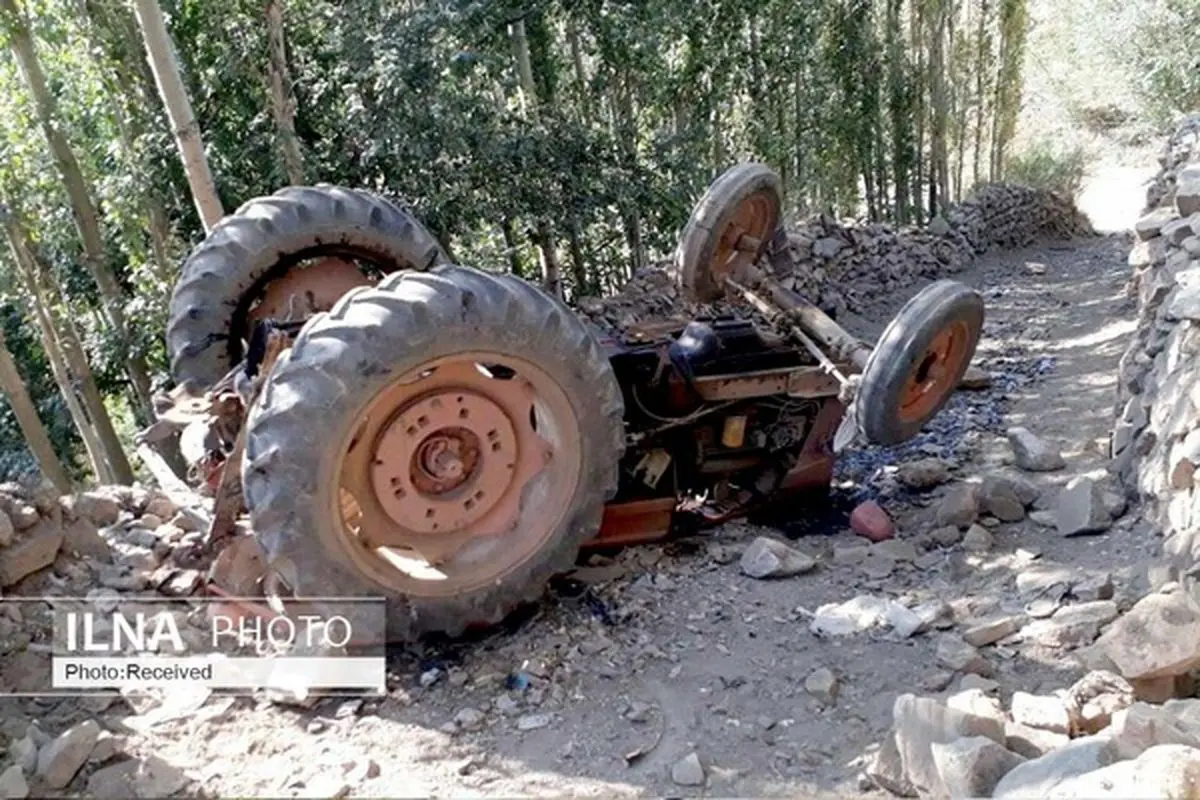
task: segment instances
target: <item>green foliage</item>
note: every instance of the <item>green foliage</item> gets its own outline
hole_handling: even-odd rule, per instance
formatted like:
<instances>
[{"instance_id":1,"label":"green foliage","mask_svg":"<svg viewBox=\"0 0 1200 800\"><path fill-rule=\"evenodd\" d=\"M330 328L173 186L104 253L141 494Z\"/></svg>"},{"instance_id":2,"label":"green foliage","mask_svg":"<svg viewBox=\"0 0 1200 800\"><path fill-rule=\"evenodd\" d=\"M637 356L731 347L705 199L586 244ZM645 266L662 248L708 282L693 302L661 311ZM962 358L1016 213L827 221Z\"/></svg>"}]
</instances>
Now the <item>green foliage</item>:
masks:
<instances>
[{"instance_id":1,"label":"green foliage","mask_svg":"<svg viewBox=\"0 0 1200 800\"><path fill-rule=\"evenodd\" d=\"M1141 5L1134 20L1132 34L1128 40L1132 59L1139 72L1138 86L1144 103L1160 122L1169 122L1179 115L1197 110L1200 106L1200 50L1197 46L1196 35L1200 27L1200 4L1193 0L1153 0Z\"/></svg>"},{"instance_id":2,"label":"green foliage","mask_svg":"<svg viewBox=\"0 0 1200 800\"><path fill-rule=\"evenodd\" d=\"M955 176L947 202L973 180L992 178L992 151L1009 139L1019 98L1025 0L663 0L653 3L618 0L409 0L288 0L282 4L297 134L307 180L373 189L409 205L461 262L538 277L540 228L549 231L568 295L614 288L636 267L670 253L697 197L717 174L738 160L762 160L782 174L790 213L819 211L909 222L928 217L932 154L939 148ZM43 65L60 106L60 121L101 211L109 263L124 286L133 341L117 341L103 322L63 190L32 115L30 100L6 49L0 60L0 195L20 196L38 245L62 291L104 392L122 394L124 353L140 352L161 376L166 370L162 331L177 264L203 234L127 0L24 0ZM262 3L250 0L161 0L221 200L227 212L286 183L268 82L269 42ZM521 88L513 24L522 21L533 87ZM929 94L936 76L948 92L937 110ZM30 387L39 404L55 396L52 384ZM152 228L151 209L160 210L166 229ZM935 7L946 25L929 27ZM949 124L933 132L934 111Z\"/></svg>"},{"instance_id":3,"label":"green foliage","mask_svg":"<svg viewBox=\"0 0 1200 800\"><path fill-rule=\"evenodd\" d=\"M1073 197L1081 186L1086 166L1086 154L1081 147L1058 149L1045 142L1038 142L1025 150L1010 157L1005 168L1006 179L1016 183L1057 192L1067 197Z\"/></svg>"}]
</instances>

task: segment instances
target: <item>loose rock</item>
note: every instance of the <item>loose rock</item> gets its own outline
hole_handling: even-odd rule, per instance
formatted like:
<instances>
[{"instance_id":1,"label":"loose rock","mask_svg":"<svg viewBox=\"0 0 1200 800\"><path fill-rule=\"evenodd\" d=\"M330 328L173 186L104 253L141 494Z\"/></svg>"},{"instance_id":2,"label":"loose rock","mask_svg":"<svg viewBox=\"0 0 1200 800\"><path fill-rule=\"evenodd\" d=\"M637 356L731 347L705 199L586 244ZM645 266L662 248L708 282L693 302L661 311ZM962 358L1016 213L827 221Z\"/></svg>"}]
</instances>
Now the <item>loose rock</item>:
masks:
<instances>
[{"instance_id":1,"label":"loose rock","mask_svg":"<svg viewBox=\"0 0 1200 800\"><path fill-rule=\"evenodd\" d=\"M1046 472L1055 471L1065 468L1066 463L1057 447L1039 438L1026 428L1014 427L1007 430L1007 437L1014 454L1016 465L1023 469L1034 472Z\"/></svg>"},{"instance_id":2,"label":"loose rock","mask_svg":"<svg viewBox=\"0 0 1200 800\"><path fill-rule=\"evenodd\" d=\"M1200 666L1200 611L1184 592L1176 590L1168 593L1159 592L1146 596L1111 626L1095 644L1095 649L1106 657L1123 677L1131 681L1184 674Z\"/></svg>"},{"instance_id":3,"label":"loose rock","mask_svg":"<svg viewBox=\"0 0 1200 800\"><path fill-rule=\"evenodd\" d=\"M1067 735L1071 733L1071 721L1068 709L1061 698L1053 696L1040 696L1018 691L1013 694L1011 702L1011 713L1014 721L1025 726Z\"/></svg>"},{"instance_id":4,"label":"loose rock","mask_svg":"<svg viewBox=\"0 0 1200 800\"><path fill-rule=\"evenodd\" d=\"M1114 759L1108 747L1109 737L1098 735L1069 741L1062 747L1039 758L1029 760L1017 766L1004 776L994 789L992 797L1003 800L1023 800L1071 795L1059 795L1055 789L1073 778L1110 765Z\"/></svg>"},{"instance_id":5,"label":"loose rock","mask_svg":"<svg viewBox=\"0 0 1200 800\"><path fill-rule=\"evenodd\" d=\"M942 484L949 480L950 475L949 464L940 458L923 458L918 460L901 465L898 469L896 475L897 482L907 488L915 490L926 490Z\"/></svg>"},{"instance_id":6,"label":"loose rock","mask_svg":"<svg viewBox=\"0 0 1200 800\"><path fill-rule=\"evenodd\" d=\"M1191 747L1200 747L1200 728L1194 719L1172 713L1173 709L1141 702L1137 702L1113 715L1111 726L1108 732L1111 737L1111 748L1117 759L1127 759L1136 758L1148 749L1165 744L1179 744Z\"/></svg>"},{"instance_id":7,"label":"loose rock","mask_svg":"<svg viewBox=\"0 0 1200 800\"><path fill-rule=\"evenodd\" d=\"M817 562L813 558L777 540L766 537L757 537L743 554L740 563L741 571L749 577L760 579L787 577L807 572L815 568Z\"/></svg>"},{"instance_id":8,"label":"loose rock","mask_svg":"<svg viewBox=\"0 0 1200 800\"><path fill-rule=\"evenodd\" d=\"M805 688L808 693L819 700L823 705L831 705L836 701L839 691L839 683L833 672L826 668L818 668L805 679Z\"/></svg>"},{"instance_id":9,"label":"loose rock","mask_svg":"<svg viewBox=\"0 0 1200 800\"><path fill-rule=\"evenodd\" d=\"M962 543L964 548L970 552L981 553L989 551L992 547L994 542L994 538L990 531L979 525L972 525L963 537Z\"/></svg>"},{"instance_id":10,"label":"loose rock","mask_svg":"<svg viewBox=\"0 0 1200 800\"><path fill-rule=\"evenodd\" d=\"M1080 647L1092 643L1098 635L1101 627L1117 617L1119 612L1114 601L1097 601L1062 607L1049 618L1037 620L1024 628L1022 632L1024 638L1047 647L1064 648Z\"/></svg>"},{"instance_id":11,"label":"loose rock","mask_svg":"<svg viewBox=\"0 0 1200 800\"><path fill-rule=\"evenodd\" d=\"M894 537L894 524L882 507L874 501L867 501L860 504L852 511L849 520L852 529L857 533L873 542L880 542Z\"/></svg>"},{"instance_id":12,"label":"loose rock","mask_svg":"<svg viewBox=\"0 0 1200 800\"><path fill-rule=\"evenodd\" d=\"M937 526L953 526L964 529L970 526L978 518L980 509L979 496L979 486L972 484L962 484L952 488L943 499L937 510L936 517Z\"/></svg>"},{"instance_id":13,"label":"loose rock","mask_svg":"<svg viewBox=\"0 0 1200 800\"><path fill-rule=\"evenodd\" d=\"M6 588L16 583L36 571L52 564L62 544L64 537L61 527L49 521L43 521L15 540L13 544L0 550L0 588Z\"/></svg>"},{"instance_id":14,"label":"loose rock","mask_svg":"<svg viewBox=\"0 0 1200 800\"><path fill-rule=\"evenodd\" d=\"M1022 615L1009 615L973 625L964 631L963 638L967 643L975 647L981 647L993 644L1013 634L1020 630L1025 620Z\"/></svg>"},{"instance_id":15,"label":"loose rock","mask_svg":"<svg viewBox=\"0 0 1200 800\"><path fill-rule=\"evenodd\" d=\"M1112 518L1105 505L1100 487L1089 478L1080 476L1071 480L1058 496L1056 519L1059 534L1067 537L1090 533L1103 532L1111 526Z\"/></svg>"},{"instance_id":16,"label":"loose rock","mask_svg":"<svg viewBox=\"0 0 1200 800\"><path fill-rule=\"evenodd\" d=\"M706 777L704 768L697 754L692 752L675 763L671 769L671 778L674 783L681 786L699 786L704 785Z\"/></svg>"},{"instance_id":17,"label":"loose rock","mask_svg":"<svg viewBox=\"0 0 1200 800\"><path fill-rule=\"evenodd\" d=\"M1008 749L1028 759L1038 758L1067 744L1071 740L1068 735L1031 727L1012 721L1007 721L1005 728L1006 739L1005 744Z\"/></svg>"},{"instance_id":18,"label":"loose rock","mask_svg":"<svg viewBox=\"0 0 1200 800\"><path fill-rule=\"evenodd\" d=\"M984 736L998 743L1005 741L1003 727L994 720L951 709L932 699L904 693L895 700L893 708L893 724L897 751L904 769L904 778L916 791L931 792L936 790L941 781L932 753L934 743L948 743L967 736Z\"/></svg>"},{"instance_id":19,"label":"loose rock","mask_svg":"<svg viewBox=\"0 0 1200 800\"><path fill-rule=\"evenodd\" d=\"M7 798L14 800L22 800L29 796L29 789L20 765L13 764L0 773L0 799Z\"/></svg>"},{"instance_id":20,"label":"loose rock","mask_svg":"<svg viewBox=\"0 0 1200 800\"><path fill-rule=\"evenodd\" d=\"M931 756L945 792L952 798L988 797L1003 776L1025 760L1021 756L1006 749L999 744L985 737L968 737L948 743L932 743Z\"/></svg>"},{"instance_id":21,"label":"loose rock","mask_svg":"<svg viewBox=\"0 0 1200 800\"><path fill-rule=\"evenodd\" d=\"M980 489L980 502L982 510L1005 522L1016 522L1022 520L1025 516L1025 505L1012 482L998 477L990 476L982 482Z\"/></svg>"},{"instance_id":22,"label":"loose rock","mask_svg":"<svg viewBox=\"0 0 1200 800\"><path fill-rule=\"evenodd\" d=\"M37 775L46 786L53 789L61 789L68 785L74 776L87 760L98 738L101 729L94 720L87 720L69 729L41 749L38 756Z\"/></svg>"},{"instance_id":23,"label":"loose rock","mask_svg":"<svg viewBox=\"0 0 1200 800\"><path fill-rule=\"evenodd\" d=\"M938 639L936 651L937 662L946 668L954 671L978 674L985 677L990 676L993 672L991 665L977 650L962 638L953 634L942 634Z\"/></svg>"},{"instance_id":24,"label":"loose rock","mask_svg":"<svg viewBox=\"0 0 1200 800\"><path fill-rule=\"evenodd\" d=\"M1062 698L1071 719L1071 734L1076 735L1097 733L1109 725L1114 714L1133 705L1135 698L1134 689L1126 680L1111 672L1097 670L1090 672L1070 687Z\"/></svg>"},{"instance_id":25,"label":"loose rock","mask_svg":"<svg viewBox=\"0 0 1200 800\"><path fill-rule=\"evenodd\" d=\"M1129 800L1133 798L1193 798L1200 783L1200 749L1181 745L1162 745L1146 751L1134 760L1121 762L1075 777L1059 785L1049 797L1067 797L1088 800L1095 798L1110 798L1114 800Z\"/></svg>"}]
</instances>

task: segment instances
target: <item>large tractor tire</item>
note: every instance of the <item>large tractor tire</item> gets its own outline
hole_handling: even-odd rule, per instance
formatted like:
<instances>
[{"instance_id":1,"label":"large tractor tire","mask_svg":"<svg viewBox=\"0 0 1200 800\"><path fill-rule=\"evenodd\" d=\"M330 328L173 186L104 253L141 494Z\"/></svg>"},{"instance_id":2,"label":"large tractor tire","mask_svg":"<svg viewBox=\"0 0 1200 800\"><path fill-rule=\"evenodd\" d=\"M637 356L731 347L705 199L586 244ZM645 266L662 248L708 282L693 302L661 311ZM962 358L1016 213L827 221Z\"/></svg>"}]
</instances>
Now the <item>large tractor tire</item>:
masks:
<instances>
[{"instance_id":1,"label":"large tractor tire","mask_svg":"<svg viewBox=\"0 0 1200 800\"><path fill-rule=\"evenodd\" d=\"M495 624L520 604L536 599L551 576L572 566L580 545L598 531L605 502L615 493L624 441L622 396L610 363L587 329L568 307L519 278L444 265L426 273L406 272L385 278L377 287L351 290L327 313L312 318L277 362L250 413L243 482L253 524L272 573L297 597L387 596L389 641L408 641L428 633L460 634L467 626Z\"/></svg>"},{"instance_id":2,"label":"large tractor tire","mask_svg":"<svg viewBox=\"0 0 1200 800\"><path fill-rule=\"evenodd\" d=\"M884 332L865 366L856 401L858 427L871 443L886 446L898 444L914 437L944 406L960 383L969 366L981 336L984 318L984 303L979 294L963 284L950 280L942 280L928 286L906 303Z\"/></svg>"},{"instance_id":3,"label":"large tractor tire","mask_svg":"<svg viewBox=\"0 0 1200 800\"><path fill-rule=\"evenodd\" d=\"M365 192L329 186L288 187L272 195L253 199L219 222L185 262L171 301L166 337L175 382L199 393L221 379L241 358L252 320L268 317L297 320L327 309L350 288L375 282L381 275L403 269L423 270L448 260L435 237L408 212L380 197Z\"/></svg>"},{"instance_id":4,"label":"large tractor tire","mask_svg":"<svg viewBox=\"0 0 1200 800\"><path fill-rule=\"evenodd\" d=\"M691 301L704 303L716 301L724 295L724 278L730 271L730 259L739 256L753 263L761 257L780 226L782 217L782 187L778 175L765 165L757 163L743 163L730 168L711 185L695 207L678 245L673 266L674 276L685 297Z\"/></svg>"}]
</instances>

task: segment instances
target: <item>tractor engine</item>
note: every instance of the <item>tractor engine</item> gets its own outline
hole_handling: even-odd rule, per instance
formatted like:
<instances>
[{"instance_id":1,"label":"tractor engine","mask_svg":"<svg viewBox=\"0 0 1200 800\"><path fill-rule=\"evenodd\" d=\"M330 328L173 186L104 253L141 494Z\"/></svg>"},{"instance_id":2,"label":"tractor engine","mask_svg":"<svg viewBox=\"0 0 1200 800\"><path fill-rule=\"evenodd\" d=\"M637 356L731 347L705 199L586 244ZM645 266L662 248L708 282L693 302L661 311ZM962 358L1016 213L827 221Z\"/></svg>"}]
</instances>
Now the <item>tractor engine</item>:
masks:
<instances>
[{"instance_id":1,"label":"tractor engine","mask_svg":"<svg viewBox=\"0 0 1200 800\"><path fill-rule=\"evenodd\" d=\"M644 326L627 332L620 340L606 340L612 365L625 394L627 449L621 464L620 488L609 514L618 516L625 503L630 513L651 514L661 523L668 508L695 512L702 521L715 523L743 512L779 490L826 489L834 463L826 445L841 414L836 382L802 352L744 318L699 318L683 326ZM623 538L632 537L630 519L622 517Z\"/></svg>"}]
</instances>

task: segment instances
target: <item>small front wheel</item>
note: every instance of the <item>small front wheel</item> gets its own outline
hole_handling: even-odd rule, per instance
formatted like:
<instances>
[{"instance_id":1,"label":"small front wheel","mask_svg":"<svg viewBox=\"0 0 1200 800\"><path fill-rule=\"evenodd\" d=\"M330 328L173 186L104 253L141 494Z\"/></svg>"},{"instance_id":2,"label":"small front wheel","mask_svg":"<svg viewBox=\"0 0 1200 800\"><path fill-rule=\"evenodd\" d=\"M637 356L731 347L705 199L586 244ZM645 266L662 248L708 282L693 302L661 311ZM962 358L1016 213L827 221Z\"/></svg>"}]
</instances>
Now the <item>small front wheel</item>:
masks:
<instances>
[{"instance_id":1,"label":"small front wheel","mask_svg":"<svg viewBox=\"0 0 1200 800\"><path fill-rule=\"evenodd\" d=\"M856 400L858 427L871 443L888 446L910 440L944 406L966 372L980 340L984 316L984 304L979 294L961 283L945 280L928 286L909 301L887 327L867 362Z\"/></svg>"}]
</instances>

